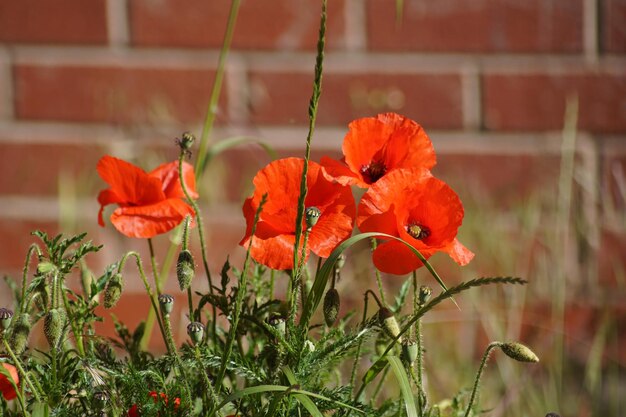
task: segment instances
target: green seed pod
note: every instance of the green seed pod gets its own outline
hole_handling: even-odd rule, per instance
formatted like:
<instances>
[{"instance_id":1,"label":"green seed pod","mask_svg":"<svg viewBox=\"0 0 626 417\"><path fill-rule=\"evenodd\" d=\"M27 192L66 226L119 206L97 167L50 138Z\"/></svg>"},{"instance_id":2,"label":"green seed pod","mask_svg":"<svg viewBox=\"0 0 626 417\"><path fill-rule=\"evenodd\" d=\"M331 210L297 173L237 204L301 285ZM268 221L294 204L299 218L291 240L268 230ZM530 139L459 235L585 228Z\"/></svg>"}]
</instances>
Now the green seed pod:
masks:
<instances>
[{"instance_id":1,"label":"green seed pod","mask_svg":"<svg viewBox=\"0 0 626 417\"><path fill-rule=\"evenodd\" d=\"M524 345L520 343L516 342L508 342L500 345L501 350L508 356L511 358L521 362L532 362L534 363L539 362L539 359L535 353L530 349Z\"/></svg>"},{"instance_id":2,"label":"green seed pod","mask_svg":"<svg viewBox=\"0 0 626 417\"><path fill-rule=\"evenodd\" d=\"M29 335L31 328L30 318L29 314L24 313L17 316L13 322L11 333L10 343L12 348L17 355L21 354L25 351L27 344Z\"/></svg>"},{"instance_id":3,"label":"green seed pod","mask_svg":"<svg viewBox=\"0 0 626 417\"><path fill-rule=\"evenodd\" d=\"M330 288L326 293L324 299L323 309L324 317L326 323L329 328L335 323L337 319L340 306L340 299L338 291L334 288Z\"/></svg>"},{"instance_id":4,"label":"green seed pod","mask_svg":"<svg viewBox=\"0 0 626 417\"><path fill-rule=\"evenodd\" d=\"M177 276L179 284L181 291L187 290L190 286L195 274L195 264L193 256L190 251L184 250L179 253L177 264Z\"/></svg>"},{"instance_id":5,"label":"green seed pod","mask_svg":"<svg viewBox=\"0 0 626 417\"><path fill-rule=\"evenodd\" d=\"M410 366L414 363L417 358L418 352L418 346L416 341L411 339L405 339L402 344L402 357Z\"/></svg>"},{"instance_id":6,"label":"green seed pod","mask_svg":"<svg viewBox=\"0 0 626 417\"><path fill-rule=\"evenodd\" d=\"M158 299L160 306L161 311L163 315L167 316L172 312L174 303L174 297L170 295L166 294L163 294L159 295Z\"/></svg>"},{"instance_id":7,"label":"green seed pod","mask_svg":"<svg viewBox=\"0 0 626 417\"><path fill-rule=\"evenodd\" d=\"M202 323L198 322L190 322L187 327L187 333L191 339L195 346L202 342L204 335L205 327Z\"/></svg>"},{"instance_id":8,"label":"green seed pod","mask_svg":"<svg viewBox=\"0 0 626 417\"><path fill-rule=\"evenodd\" d=\"M60 343L67 320L67 314L65 310L60 308L58 309L51 309L46 315L44 321L44 333L51 348L56 348Z\"/></svg>"},{"instance_id":9,"label":"green seed pod","mask_svg":"<svg viewBox=\"0 0 626 417\"><path fill-rule=\"evenodd\" d=\"M306 224L308 229L310 229L317 224L318 221L321 215L321 211L316 207L313 206L311 207L306 208L305 213Z\"/></svg>"},{"instance_id":10,"label":"green seed pod","mask_svg":"<svg viewBox=\"0 0 626 417\"><path fill-rule=\"evenodd\" d=\"M115 273L109 280L105 289L104 298L104 306L108 309L113 307L119 300L123 291L123 281L122 277L120 273Z\"/></svg>"},{"instance_id":11,"label":"green seed pod","mask_svg":"<svg viewBox=\"0 0 626 417\"><path fill-rule=\"evenodd\" d=\"M184 150L189 150L192 146L195 141L195 136L190 132L184 132L178 142L179 146Z\"/></svg>"},{"instance_id":12,"label":"green seed pod","mask_svg":"<svg viewBox=\"0 0 626 417\"><path fill-rule=\"evenodd\" d=\"M0 331L4 331L8 329L10 326L14 314L12 310L5 308L0 308Z\"/></svg>"},{"instance_id":13,"label":"green seed pod","mask_svg":"<svg viewBox=\"0 0 626 417\"><path fill-rule=\"evenodd\" d=\"M421 286L419 290L418 301L419 301L419 305L422 306L429 300L432 293L432 289L430 287L426 286Z\"/></svg>"},{"instance_id":14,"label":"green seed pod","mask_svg":"<svg viewBox=\"0 0 626 417\"><path fill-rule=\"evenodd\" d=\"M268 321L269 325L273 327L276 330L283 336L285 335L286 329L285 319L280 316L272 316Z\"/></svg>"},{"instance_id":15,"label":"green seed pod","mask_svg":"<svg viewBox=\"0 0 626 417\"><path fill-rule=\"evenodd\" d=\"M400 333L400 327L395 317L391 311L387 308L383 307L379 311L378 315L380 324L387 333L391 338L396 338ZM402 342L402 338L398 338L398 342Z\"/></svg>"}]
</instances>

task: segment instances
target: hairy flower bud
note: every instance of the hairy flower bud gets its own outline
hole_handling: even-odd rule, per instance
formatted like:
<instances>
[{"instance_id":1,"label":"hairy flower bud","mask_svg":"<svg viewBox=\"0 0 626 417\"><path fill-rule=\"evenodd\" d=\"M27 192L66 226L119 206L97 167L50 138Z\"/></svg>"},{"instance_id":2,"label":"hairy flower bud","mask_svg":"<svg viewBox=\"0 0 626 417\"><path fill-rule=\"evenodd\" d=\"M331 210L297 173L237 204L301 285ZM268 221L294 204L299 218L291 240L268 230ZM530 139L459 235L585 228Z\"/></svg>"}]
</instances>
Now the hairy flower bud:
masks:
<instances>
[{"instance_id":1,"label":"hairy flower bud","mask_svg":"<svg viewBox=\"0 0 626 417\"><path fill-rule=\"evenodd\" d=\"M119 300L121 296L123 289L123 281L122 277L120 273L115 273L109 280L105 289L104 298L104 306L108 309L113 307Z\"/></svg>"},{"instance_id":2,"label":"hairy flower bud","mask_svg":"<svg viewBox=\"0 0 626 417\"><path fill-rule=\"evenodd\" d=\"M414 363L417 358L418 352L418 346L416 341L411 339L405 339L402 344L402 357L410 366Z\"/></svg>"},{"instance_id":3,"label":"hairy flower bud","mask_svg":"<svg viewBox=\"0 0 626 417\"><path fill-rule=\"evenodd\" d=\"M307 228L310 229L317 224L318 221L321 215L321 211L316 207L313 206L311 207L306 208L305 213L305 217Z\"/></svg>"},{"instance_id":4,"label":"hairy flower bud","mask_svg":"<svg viewBox=\"0 0 626 417\"><path fill-rule=\"evenodd\" d=\"M26 348L31 327L30 316L26 313L18 314L18 315L13 322L11 333L10 343L12 348L17 355L23 353Z\"/></svg>"},{"instance_id":5,"label":"hairy flower bud","mask_svg":"<svg viewBox=\"0 0 626 417\"><path fill-rule=\"evenodd\" d=\"M5 308L0 308L0 331L3 331L8 329L11 323L13 316L13 311L9 309Z\"/></svg>"},{"instance_id":6,"label":"hairy flower bud","mask_svg":"<svg viewBox=\"0 0 626 417\"><path fill-rule=\"evenodd\" d=\"M184 250L179 253L176 270L180 289L183 291L187 290L190 286L195 274L195 264L193 256L189 250Z\"/></svg>"},{"instance_id":7,"label":"hairy flower bud","mask_svg":"<svg viewBox=\"0 0 626 417\"><path fill-rule=\"evenodd\" d=\"M516 342L508 342L500 345L501 350L509 357L518 361L525 362L532 362L534 363L539 362L539 359L535 353L530 349L524 345L520 343Z\"/></svg>"},{"instance_id":8,"label":"hairy flower bud","mask_svg":"<svg viewBox=\"0 0 626 417\"><path fill-rule=\"evenodd\" d=\"M168 294L161 294L158 298L159 303L162 314L166 316L170 314L172 312L174 303L174 297Z\"/></svg>"},{"instance_id":9,"label":"hairy flower bud","mask_svg":"<svg viewBox=\"0 0 626 417\"><path fill-rule=\"evenodd\" d=\"M60 343L67 320L67 314L65 310L59 308L49 310L44 319L44 333L51 348L56 348Z\"/></svg>"},{"instance_id":10,"label":"hairy flower bud","mask_svg":"<svg viewBox=\"0 0 626 417\"><path fill-rule=\"evenodd\" d=\"M324 317L326 323L329 328L336 322L338 314L340 307L340 299L338 291L334 288L330 288L326 293L324 299L323 309Z\"/></svg>"},{"instance_id":11,"label":"hairy flower bud","mask_svg":"<svg viewBox=\"0 0 626 417\"><path fill-rule=\"evenodd\" d=\"M385 307L381 307L378 313L378 316L380 324L390 337L395 338L400 334L400 327L395 317L391 311ZM402 342L402 338L398 338L398 342Z\"/></svg>"},{"instance_id":12,"label":"hairy flower bud","mask_svg":"<svg viewBox=\"0 0 626 417\"><path fill-rule=\"evenodd\" d=\"M190 132L184 132L182 135L181 139L178 140L178 143L182 150L189 150L192 146L195 141L195 136Z\"/></svg>"},{"instance_id":13,"label":"hairy flower bud","mask_svg":"<svg viewBox=\"0 0 626 417\"><path fill-rule=\"evenodd\" d=\"M198 322L190 322L187 327L187 333L191 339L194 344L195 345L199 344L203 339L204 335L205 327L202 323Z\"/></svg>"}]
</instances>

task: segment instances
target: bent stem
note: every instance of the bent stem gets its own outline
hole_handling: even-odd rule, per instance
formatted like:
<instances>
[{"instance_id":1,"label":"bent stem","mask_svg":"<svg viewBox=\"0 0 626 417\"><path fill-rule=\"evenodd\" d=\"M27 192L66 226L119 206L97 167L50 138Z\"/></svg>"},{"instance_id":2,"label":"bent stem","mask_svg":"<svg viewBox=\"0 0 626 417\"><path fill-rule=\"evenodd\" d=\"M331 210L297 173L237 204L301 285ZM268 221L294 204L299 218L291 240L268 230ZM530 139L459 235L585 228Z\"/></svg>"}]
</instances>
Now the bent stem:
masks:
<instances>
[{"instance_id":1,"label":"bent stem","mask_svg":"<svg viewBox=\"0 0 626 417\"><path fill-rule=\"evenodd\" d=\"M132 251L124 255L121 260L118 269L120 274L127 260L131 256L135 258L137 267L141 278L152 305L152 310L150 311L156 319L159 325L160 330L165 344L168 349L168 353L172 353L169 348L166 334L159 312L154 293L148 282L143 266L140 255L136 252ZM149 335L148 337L144 334L142 341L142 346L145 348L149 342ZM148 320L150 317L149 313Z\"/></svg>"},{"instance_id":2,"label":"bent stem","mask_svg":"<svg viewBox=\"0 0 626 417\"><path fill-rule=\"evenodd\" d=\"M22 366L21 363L14 353L10 346L4 337L1 337L6 350L9 354L19 372L22 376L35 398L38 403L41 402L40 392L36 389L29 377Z\"/></svg>"},{"instance_id":3,"label":"bent stem","mask_svg":"<svg viewBox=\"0 0 626 417\"><path fill-rule=\"evenodd\" d=\"M473 388L464 417L468 417L474 402L479 385L481 376L484 368L488 360L490 354L493 349L500 346L502 344L499 342L493 342L488 345L483 356L477 373L475 379Z\"/></svg>"}]
</instances>

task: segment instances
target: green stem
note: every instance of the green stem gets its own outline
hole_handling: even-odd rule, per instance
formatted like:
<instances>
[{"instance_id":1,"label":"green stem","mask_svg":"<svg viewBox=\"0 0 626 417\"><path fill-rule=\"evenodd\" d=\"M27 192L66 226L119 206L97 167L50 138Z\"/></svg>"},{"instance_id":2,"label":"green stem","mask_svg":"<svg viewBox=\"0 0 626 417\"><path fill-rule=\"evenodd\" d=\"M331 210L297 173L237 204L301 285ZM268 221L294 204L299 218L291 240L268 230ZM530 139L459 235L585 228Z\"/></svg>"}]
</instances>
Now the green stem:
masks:
<instances>
[{"instance_id":1,"label":"green stem","mask_svg":"<svg viewBox=\"0 0 626 417\"><path fill-rule=\"evenodd\" d=\"M170 314L163 314L163 324L166 338L166 342L169 353L177 357L179 361L178 353L173 337L170 319Z\"/></svg>"},{"instance_id":2,"label":"green stem","mask_svg":"<svg viewBox=\"0 0 626 417\"><path fill-rule=\"evenodd\" d=\"M70 310L69 300L65 291L61 290L64 306L66 310L72 331L76 342L76 346L80 356L83 357L85 356L85 351L83 341L82 329L78 327L77 319L75 321L74 315L71 309Z\"/></svg>"},{"instance_id":3,"label":"green stem","mask_svg":"<svg viewBox=\"0 0 626 417\"><path fill-rule=\"evenodd\" d=\"M468 417L474 402L479 385L481 376L484 368L488 360L490 354L493 349L500 346L502 344L499 342L493 342L488 345L483 356L477 373L475 378L473 387L468 404L464 417Z\"/></svg>"},{"instance_id":4,"label":"green stem","mask_svg":"<svg viewBox=\"0 0 626 417\"><path fill-rule=\"evenodd\" d=\"M377 268L375 268L375 272L376 280L380 296L381 301L384 306L386 306L385 294L383 285L380 272ZM371 247L372 253L377 247L377 242L375 238L372 238L370 242L371 243Z\"/></svg>"},{"instance_id":5,"label":"green stem","mask_svg":"<svg viewBox=\"0 0 626 417\"><path fill-rule=\"evenodd\" d=\"M194 346L194 350L197 363L202 375L202 378L208 392L210 399L213 403L207 412L211 412L218 404L218 398L214 388L207 375L204 364L203 364L198 346ZM221 412L217 409L217 414L221 417ZM203 400L204 402L204 395Z\"/></svg>"},{"instance_id":6,"label":"green stem","mask_svg":"<svg viewBox=\"0 0 626 417\"><path fill-rule=\"evenodd\" d=\"M31 381L28 375L25 371L21 364L21 363L14 353L10 346L4 337L2 337L3 342L6 350L9 354L19 372L22 376L32 393L38 403L41 402L40 394Z\"/></svg>"},{"instance_id":7,"label":"green stem","mask_svg":"<svg viewBox=\"0 0 626 417\"><path fill-rule=\"evenodd\" d=\"M159 308L157 304L155 296L148 282L143 266L140 255L136 252L128 252L123 257L118 268L118 272L121 272L127 260L131 256L135 258L137 267L141 278L152 305L152 309L149 313L148 320L151 312L154 318L156 318L164 341L167 347L168 343L165 330L159 313ZM144 349L148 345L150 338L144 334L141 344ZM146 329L148 328L146 323Z\"/></svg>"},{"instance_id":8,"label":"green stem","mask_svg":"<svg viewBox=\"0 0 626 417\"><path fill-rule=\"evenodd\" d=\"M363 338L361 338L358 343L354 361L351 373L350 384L353 388L355 384L356 375L358 364L360 360L361 350L362 348ZM365 292L364 299L364 306L362 320L360 328L362 329L365 327L367 318L368 298L368 292Z\"/></svg>"},{"instance_id":9,"label":"green stem","mask_svg":"<svg viewBox=\"0 0 626 417\"><path fill-rule=\"evenodd\" d=\"M27 279L29 268L30 261L33 253L36 249L38 257L41 255L41 251L37 244L33 244L29 247L23 269L21 289L20 304L20 313L26 313L26 305L29 304L25 302L27 283Z\"/></svg>"},{"instance_id":10,"label":"green stem","mask_svg":"<svg viewBox=\"0 0 626 417\"><path fill-rule=\"evenodd\" d=\"M250 259L250 250L247 250L238 284L238 289L235 301L234 311L224 353L222 357L222 362L216 380L216 393L219 394L223 385L223 381L225 374L228 360L231 354L234 342L237 337L237 329L243 306L243 302L246 294L247 284L248 267ZM267 200L267 194L263 194L259 206L255 214L254 222L252 227L249 248L252 247L254 236L256 232L256 228L263 208Z\"/></svg>"},{"instance_id":11,"label":"green stem","mask_svg":"<svg viewBox=\"0 0 626 417\"><path fill-rule=\"evenodd\" d=\"M217 108L225 71L225 65L231 45L240 4L240 0L232 0L224 39L220 53L214 82L205 118L199 147L198 156L194 170L197 177L200 177L203 172L208 154L208 143L217 112Z\"/></svg>"},{"instance_id":12,"label":"green stem","mask_svg":"<svg viewBox=\"0 0 626 417\"><path fill-rule=\"evenodd\" d=\"M207 255L207 249L205 239L203 221L200 209L196 201L191 196L184 180L183 171L183 162L185 153L181 148L181 152L179 156L179 165L178 169L179 177L179 181L184 194L189 203L192 207L196 216L197 225L200 242L203 265L204 270L207 277L210 295L214 293L211 275L208 264ZM211 333L213 340L213 344L217 346L217 330L216 309L215 305L212 305L212 317L211 321L212 325L212 329Z\"/></svg>"},{"instance_id":13,"label":"green stem","mask_svg":"<svg viewBox=\"0 0 626 417\"><path fill-rule=\"evenodd\" d=\"M302 281L302 271L305 265L306 253L306 249L311 230L311 228L307 228L304 235L304 239L298 265L293 272L291 287L291 292L289 300L289 312L290 310L289 319L291 328L295 322L295 318L297 314L297 310L298 290L300 289L302 300L304 300L305 292L304 284Z\"/></svg>"}]
</instances>

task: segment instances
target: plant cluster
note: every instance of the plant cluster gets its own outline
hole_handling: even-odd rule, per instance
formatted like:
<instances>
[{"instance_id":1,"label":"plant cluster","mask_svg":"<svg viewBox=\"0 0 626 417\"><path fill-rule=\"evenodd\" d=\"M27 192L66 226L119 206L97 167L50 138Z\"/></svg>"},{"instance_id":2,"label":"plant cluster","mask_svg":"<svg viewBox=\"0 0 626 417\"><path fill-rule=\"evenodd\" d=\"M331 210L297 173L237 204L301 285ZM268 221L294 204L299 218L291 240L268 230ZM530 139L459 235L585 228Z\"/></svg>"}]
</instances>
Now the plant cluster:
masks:
<instances>
[{"instance_id":1,"label":"plant cluster","mask_svg":"<svg viewBox=\"0 0 626 417\"><path fill-rule=\"evenodd\" d=\"M491 284L525 284L523 279L511 277L478 278L448 288L428 260L436 252L445 252L460 265L466 265L475 255L456 239L464 216L462 203L450 186L433 176L431 170L436 161L433 145L420 124L392 112L352 121L343 144L344 159L337 161L326 157L316 164L309 156L321 86L326 11L323 9L313 91L309 109L310 123L304 158L287 158L273 161L254 176L254 192L242 205L247 230L240 243L247 251L242 265L236 267L226 261L214 282L208 262L203 220L197 201L196 181L206 166L206 143L203 139L195 169L184 160L191 155L195 136L187 132L178 140L179 159L148 172L116 157L103 156L96 169L108 188L100 192L98 221L103 227L105 206L117 204L109 219L122 235L148 241L153 278L148 277L140 254L129 251L97 277L88 269L86 256L102 248L84 240L85 234L65 238L35 231L40 241L29 248L20 286L13 284L15 306L0 309L0 340L4 354L0 371L0 410L4 416L375 416L474 416L482 413L478 399L480 379L490 354L496 349L521 362L538 362L536 354L518 342L492 342L487 346L472 386L448 398L434 400L428 393L424 370L435 370L425 353L420 321L432 308L470 288ZM132 330L116 320L116 337L108 339L95 334L96 307L113 308L123 295L124 283L136 274L142 281L152 307L148 319ZM370 242L378 292L363 290L364 304L342 316L337 279L350 280L345 251L357 242ZM186 295L187 341L174 339L171 317L177 297L163 292L167 271L159 273L152 238L165 233L178 235L173 244L178 253L176 273L181 293ZM387 304L380 272L408 276L392 304ZM147 344L153 325L159 330L167 353L154 356ZM198 231L202 267L199 272L189 244L189 234ZM436 292L418 281L416 271L424 266L441 290ZM42 328L49 349L42 350L29 346L30 335ZM80 276L80 291L66 283L76 270ZM285 293L276 290L278 279L288 281ZM206 279L208 290L200 292L198 279ZM365 189L357 202L353 189ZM29 269L33 257L38 265L32 274ZM397 389L381 391L385 383Z\"/></svg>"}]
</instances>

